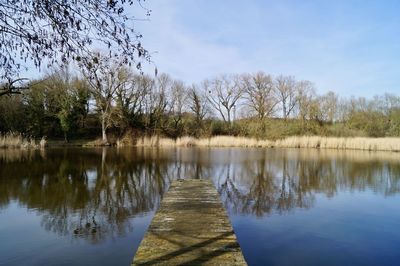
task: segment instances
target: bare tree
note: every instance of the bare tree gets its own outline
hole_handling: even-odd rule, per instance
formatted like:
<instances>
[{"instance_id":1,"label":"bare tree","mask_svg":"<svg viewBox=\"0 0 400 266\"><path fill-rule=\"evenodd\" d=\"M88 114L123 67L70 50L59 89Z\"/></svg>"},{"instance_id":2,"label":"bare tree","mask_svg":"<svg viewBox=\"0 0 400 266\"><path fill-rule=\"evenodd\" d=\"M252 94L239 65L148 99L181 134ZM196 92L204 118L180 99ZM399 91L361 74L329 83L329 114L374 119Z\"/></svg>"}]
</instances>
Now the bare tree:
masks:
<instances>
[{"instance_id":1,"label":"bare tree","mask_svg":"<svg viewBox=\"0 0 400 266\"><path fill-rule=\"evenodd\" d=\"M153 78L147 75L136 75L134 76L135 92L131 101L131 108L130 106L131 112L135 115L139 115L147 113L149 111L149 107L148 97L152 92L154 90L155 82Z\"/></svg>"},{"instance_id":2,"label":"bare tree","mask_svg":"<svg viewBox=\"0 0 400 266\"><path fill-rule=\"evenodd\" d=\"M199 92L199 88L194 85L193 84L191 88L189 91L189 95L190 103L189 107L192 112L193 112L195 116L195 120L197 128L202 129L203 127L203 121L206 115L208 114L209 110L208 106L208 102L205 96Z\"/></svg>"},{"instance_id":3,"label":"bare tree","mask_svg":"<svg viewBox=\"0 0 400 266\"><path fill-rule=\"evenodd\" d=\"M162 129L164 125L164 120L163 118L166 113L168 104L167 94L170 90L172 84L172 80L170 76L166 74L160 74L155 80L149 77L145 80L147 88L147 92L145 102L146 122L146 127L151 130L156 131L154 130Z\"/></svg>"},{"instance_id":4,"label":"bare tree","mask_svg":"<svg viewBox=\"0 0 400 266\"><path fill-rule=\"evenodd\" d=\"M373 101L376 106L376 109L385 115L388 116L392 113L392 111L396 110L400 108L400 97L393 94L388 93L384 93L386 94L379 96L375 96Z\"/></svg>"},{"instance_id":5,"label":"bare tree","mask_svg":"<svg viewBox=\"0 0 400 266\"><path fill-rule=\"evenodd\" d=\"M248 74L241 75L241 83L242 89L245 95L246 103L250 108L257 116L261 120L273 114L276 106L278 102L275 96L273 83L271 75L267 75L263 72L259 72L252 75Z\"/></svg>"},{"instance_id":6,"label":"bare tree","mask_svg":"<svg viewBox=\"0 0 400 266\"><path fill-rule=\"evenodd\" d=\"M296 84L294 77L290 76L281 76L283 75L279 76L275 79L275 86L277 97L281 105L283 118L286 120L290 115L294 109L297 103Z\"/></svg>"},{"instance_id":7,"label":"bare tree","mask_svg":"<svg viewBox=\"0 0 400 266\"><path fill-rule=\"evenodd\" d=\"M24 78L13 79L11 78L7 78L6 82L4 84L0 84L0 97L4 95L19 94L23 93L22 92L22 90L27 89L29 86L24 82L28 80Z\"/></svg>"},{"instance_id":8,"label":"bare tree","mask_svg":"<svg viewBox=\"0 0 400 266\"><path fill-rule=\"evenodd\" d=\"M127 79L122 76L127 74L119 63L107 57L103 57L99 54L97 64L87 64L82 69L82 73L87 80L92 94L96 102L96 105L100 113L100 118L102 130L102 141L107 144L107 135L106 133L107 129L111 124L111 119L112 104L117 91L126 83Z\"/></svg>"},{"instance_id":9,"label":"bare tree","mask_svg":"<svg viewBox=\"0 0 400 266\"><path fill-rule=\"evenodd\" d=\"M322 120L330 123L334 123L333 122L336 116L338 103L338 97L334 92L330 91L320 97L320 105L322 116Z\"/></svg>"},{"instance_id":10,"label":"bare tree","mask_svg":"<svg viewBox=\"0 0 400 266\"><path fill-rule=\"evenodd\" d=\"M122 66L117 73L118 83L120 83L116 90L114 99L115 103L115 106L112 111L112 117L111 121L114 126L123 130L129 126L129 121L131 114L131 108L132 102L136 101L139 93L136 89L136 83L133 72L128 68Z\"/></svg>"},{"instance_id":11,"label":"bare tree","mask_svg":"<svg viewBox=\"0 0 400 266\"><path fill-rule=\"evenodd\" d=\"M175 79L172 84L170 95L170 111L172 114L172 116L174 124L174 128L177 134L181 134L178 132L182 122L183 115L185 104L186 101L188 96L187 91L187 89L185 85L182 81L176 80Z\"/></svg>"},{"instance_id":12,"label":"bare tree","mask_svg":"<svg viewBox=\"0 0 400 266\"><path fill-rule=\"evenodd\" d=\"M53 0L1 0L0 5L0 78L9 78L17 74L26 61L31 61L39 69L45 59L50 67L56 63L66 63L71 60L76 62L91 61L93 54L93 47L104 47L110 57L120 57L125 64L136 64L137 68L141 68L138 58L148 58L148 53L142 46L140 42L141 35L134 27L135 18L127 12L127 6L136 5L144 11L145 15L150 15L150 10L145 9L142 5L143 0L110 0L106 1L70 0L57 1Z\"/></svg>"},{"instance_id":13,"label":"bare tree","mask_svg":"<svg viewBox=\"0 0 400 266\"><path fill-rule=\"evenodd\" d=\"M347 121L350 115L351 108L350 107L350 103L348 99L342 97L338 99L338 101L336 115L336 120L342 122L343 122Z\"/></svg>"},{"instance_id":14,"label":"bare tree","mask_svg":"<svg viewBox=\"0 0 400 266\"><path fill-rule=\"evenodd\" d=\"M303 121L307 121L305 120L311 119L311 108L314 100L316 96L315 95L315 90L314 86L311 82L307 81L301 81L297 83L297 105L298 117Z\"/></svg>"},{"instance_id":15,"label":"bare tree","mask_svg":"<svg viewBox=\"0 0 400 266\"><path fill-rule=\"evenodd\" d=\"M238 102L241 97L243 92L239 84L239 79L237 76L233 76L223 75L211 81L204 81L203 85L206 91L207 99L211 105L221 116L224 121L230 123L232 122L232 116Z\"/></svg>"}]
</instances>

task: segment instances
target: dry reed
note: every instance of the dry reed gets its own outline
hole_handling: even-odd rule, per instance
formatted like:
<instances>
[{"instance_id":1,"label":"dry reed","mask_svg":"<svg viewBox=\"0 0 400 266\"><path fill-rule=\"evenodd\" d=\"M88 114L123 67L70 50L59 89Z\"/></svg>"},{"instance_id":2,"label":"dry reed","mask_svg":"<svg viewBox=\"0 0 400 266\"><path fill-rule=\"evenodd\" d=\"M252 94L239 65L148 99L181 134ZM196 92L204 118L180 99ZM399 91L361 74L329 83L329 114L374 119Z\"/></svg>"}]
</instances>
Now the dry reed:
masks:
<instances>
[{"instance_id":1,"label":"dry reed","mask_svg":"<svg viewBox=\"0 0 400 266\"><path fill-rule=\"evenodd\" d=\"M204 138L198 139L191 137L182 137L175 140L171 139L154 136L152 137L145 137L141 138L136 142L136 146L147 147L186 147L190 146L203 147L270 147L293 148L309 148L332 149L343 150L341 149L357 150L380 151L400 151L400 138L370 138L362 137L346 138L332 137L310 136L296 136L274 141L266 140L260 140L253 138L226 136L216 136L209 138Z\"/></svg>"},{"instance_id":2,"label":"dry reed","mask_svg":"<svg viewBox=\"0 0 400 266\"><path fill-rule=\"evenodd\" d=\"M0 148L5 148L16 149L14 148L20 149L24 149L37 148L38 146L33 138L25 138L20 134L19 134L11 132L3 135L0 134Z\"/></svg>"},{"instance_id":3,"label":"dry reed","mask_svg":"<svg viewBox=\"0 0 400 266\"><path fill-rule=\"evenodd\" d=\"M295 148L310 148L333 149L344 149L357 150L380 151L400 151L400 138L374 138L360 137L346 138L330 137L308 136L303 136L299 137L289 137L285 139L279 140L276 141L274 146L278 147Z\"/></svg>"}]
</instances>

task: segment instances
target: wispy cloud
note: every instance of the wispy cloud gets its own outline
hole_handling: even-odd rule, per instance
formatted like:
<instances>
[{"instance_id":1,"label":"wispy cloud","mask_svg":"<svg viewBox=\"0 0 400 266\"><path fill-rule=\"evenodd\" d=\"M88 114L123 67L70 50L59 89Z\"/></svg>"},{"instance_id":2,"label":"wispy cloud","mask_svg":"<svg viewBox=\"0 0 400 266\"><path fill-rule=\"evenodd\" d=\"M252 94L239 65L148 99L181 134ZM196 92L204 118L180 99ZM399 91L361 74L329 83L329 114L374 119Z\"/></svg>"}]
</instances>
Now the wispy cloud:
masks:
<instances>
[{"instance_id":1,"label":"wispy cloud","mask_svg":"<svg viewBox=\"0 0 400 266\"><path fill-rule=\"evenodd\" d=\"M154 9L151 21L144 23L142 30L145 36L144 43L148 49L154 53L152 59L160 70L168 73L187 82L197 82L203 79L220 73L231 72L240 72L247 68L246 61L242 54L239 47L232 45L219 43L215 41L211 41L201 32L192 31L184 25L180 24L178 20L178 11L174 5L164 3L156 6Z\"/></svg>"},{"instance_id":2,"label":"wispy cloud","mask_svg":"<svg viewBox=\"0 0 400 266\"><path fill-rule=\"evenodd\" d=\"M273 74L295 75L299 79L308 79L316 84L320 92L333 90L343 95L359 95L370 96L383 91L400 92L400 55L399 51L400 37L400 19L396 13L400 5L397 1L387 1L383 4L376 1L255 1L234 1L223 0L217 1L181 0L155 1L147 2L153 11L150 22L139 22L138 27L144 35L144 43L150 51L158 51L152 57L159 69L187 82L194 82L223 73L253 72L260 70Z\"/></svg>"}]
</instances>

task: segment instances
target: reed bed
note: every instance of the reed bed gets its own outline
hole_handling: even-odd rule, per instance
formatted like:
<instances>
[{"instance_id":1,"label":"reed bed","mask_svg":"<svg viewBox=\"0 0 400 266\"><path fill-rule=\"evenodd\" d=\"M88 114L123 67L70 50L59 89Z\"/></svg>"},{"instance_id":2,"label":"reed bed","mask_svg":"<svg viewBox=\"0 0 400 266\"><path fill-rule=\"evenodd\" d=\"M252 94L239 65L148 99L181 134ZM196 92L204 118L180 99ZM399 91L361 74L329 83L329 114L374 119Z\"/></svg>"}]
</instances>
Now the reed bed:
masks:
<instances>
[{"instance_id":1,"label":"reed bed","mask_svg":"<svg viewBox=\"0 0 400 266\"><path fill-rule=\"evenodd\" d=\"M196 146L220 147L272 147L273 142L272 142L268 140L258 140L254 138L239 137L229 136L216 136L206 139L199 139L194 141Z\"/></svg>"},{"instance_id":2,"label":"reed bed","mask_svg":"<svg viewBox=\"0 0 400 266\"><path fill-rule=\"evenodd\" d=\"M267 140L260 140L253 138L226 136L216 136L209 138L204 138L198 139L191 137L182 137L175 140L171 139L154 136L152 137L144 137L137 140L136 146L145 147L187 147L191 146L202 147L270 147L293 148L317 148L321 149L352 150L383 151L391 151L400 152L400 138L374 138L358 137L346 138L332 137L310 136L298 136L281 139L275 141Z\"/></svg>"},{"instance_id":3,"label":"reed bed","mask_svg":"<svg viewBox=\"0 0 400 266\"><path fill-rule=\"evenodd\" d=\"M330 137L308 136L303 136L299 137L289 137L285 139L279 140L276 141L274 146L278 147L295 148L310 148L333 149L342 149L357 150L380 151L393 151L397 152L400 151L400 138L374 138L360 137L346 138Z\"/></svg>"},{"instance_id":4,"label":"reed bed","mask_svg":"<svg viewBox=\"0 0 400 266\"><path fill-rule=\"evenodd\" d=\"M217 136L209 138L203 138L199 139L187 136L175 139L153 136L151 137L142 137L137 140L135 146L140 147L188 147L192 146L203 147L272 147L273 142L266 140L259 140L252 138L239 137L229 136Z\"/></svg>"},{"instance_id":5,"label":"reed bed","mask_svg":"<svg viewBox=\"0 0 400 266\"><path fill-rule=\"evenodd\" d=\"M13 133L11 133L13 132L2 135L0 133L0 148L5 149L3 148L12 149L24 149L37 148L41 145L37 145L34 139L30 138L24 138L21 134Z\"/></svg>"},{"instance_id":6,"label":"reed bed","mask_svg":"<svg viewBox=\"0 0 400 266\"><path fill-rule=\"evenodd\" d=\"M143 137L138 139L136 143L136 146L141 147L171 147L176 146L176 141L172 139L166 138L161 138L157 136L152 136L150 137Z\"/></svg>"}]
</instances>

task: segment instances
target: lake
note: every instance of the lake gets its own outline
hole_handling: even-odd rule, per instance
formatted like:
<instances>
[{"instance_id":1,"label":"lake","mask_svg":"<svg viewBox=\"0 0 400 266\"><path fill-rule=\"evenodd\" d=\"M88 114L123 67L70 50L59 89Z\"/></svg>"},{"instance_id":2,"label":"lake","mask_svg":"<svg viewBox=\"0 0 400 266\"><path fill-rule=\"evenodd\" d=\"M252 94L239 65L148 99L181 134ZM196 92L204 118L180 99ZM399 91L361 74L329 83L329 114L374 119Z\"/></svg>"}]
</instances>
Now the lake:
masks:
<instances>
[{"instance_id":1,"label":"lake","mask_svg":"<svg viewBox=\"0 0 400 266\"><path fill-rule=\"evenodd\" d=\"M251 265L400 265L400 153L295 149L191 148L153 149L149 148L101 148L95 149L69 148L32 151L0 150L0 265L129 265L151 220L172 180L190 178L211 179L217 188L231 221L246 260Z\"/></svg>"}]
</instances>

